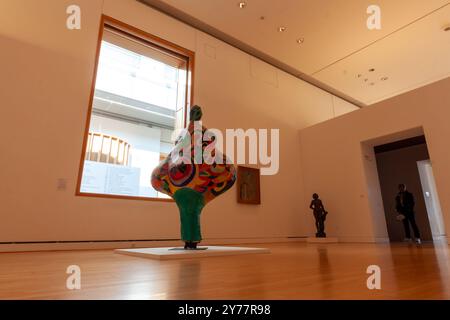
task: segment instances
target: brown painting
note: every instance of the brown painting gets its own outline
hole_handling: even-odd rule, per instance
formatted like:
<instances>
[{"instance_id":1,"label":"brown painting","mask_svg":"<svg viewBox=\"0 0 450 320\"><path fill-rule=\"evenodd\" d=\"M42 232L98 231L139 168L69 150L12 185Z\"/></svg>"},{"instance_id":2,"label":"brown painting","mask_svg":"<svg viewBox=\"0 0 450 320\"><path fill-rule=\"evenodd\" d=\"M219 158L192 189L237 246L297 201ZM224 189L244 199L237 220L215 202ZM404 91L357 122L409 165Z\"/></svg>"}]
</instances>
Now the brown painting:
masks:
<instances>
[{"instance_id":1,"label":"brown painting","mask_svg":"<svg viewBox=\"0 0 450 320\"><path fill-rule=\"evenodd\" d=\"M237 191L238 203L251 204L260 204L260 170L256 168L252 168L240 166L238 166L237 175Z\"/></svg>"}]
</instances>

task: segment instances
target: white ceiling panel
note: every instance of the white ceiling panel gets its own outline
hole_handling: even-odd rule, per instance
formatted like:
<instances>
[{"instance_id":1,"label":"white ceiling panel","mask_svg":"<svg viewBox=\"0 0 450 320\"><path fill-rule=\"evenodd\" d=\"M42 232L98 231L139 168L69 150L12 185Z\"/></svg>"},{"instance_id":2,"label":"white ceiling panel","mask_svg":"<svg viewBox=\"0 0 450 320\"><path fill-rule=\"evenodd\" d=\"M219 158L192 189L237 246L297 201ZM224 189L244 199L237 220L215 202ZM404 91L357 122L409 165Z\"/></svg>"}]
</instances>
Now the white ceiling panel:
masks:
<instances>
[{"instance_id":1,"label":"white ceiling panel","mask_svg":"<svg viewBox=\"0 0 450 320\"><path fill-rule=\"evenodd\" d=\"M346 95L367 104L446 76L449 72L448 43L450 32L445 33L439 29L446 25L450 25L449 0L255 0L243 0L246 4L245 8L239 9L239 0L140 0L151 5L168 8L185 14L213 28L298 71L298 75L305 74ZM363 72L371 65L377 68L377 76L389 76L389 80L382 84L377 84L369 89L350 79L355 72ZM366 23L368 16L367 7L375 3L381 7L381 30L368 30ZM277 31L280 26L286 27L286 31L282 32ZM296 43L298 38L305 38L302 44ZM347 69L347 76L342 75Z\"/></svg>"},{"instance_id":2,"label":"white ceiling panel","mask_svg":"<svg viewBox=\"0 0 450 320\"><path fill-rule=\"evenodd\" d=\"M450 17L450 5L438 11L416 23L412 24L400 31L346 58L316 74L315 78L367 104L371 104L450 76L450 31L445 33L442 29ZM376 70L370 72L372 68Z\"/></svg>"}]
</instances>

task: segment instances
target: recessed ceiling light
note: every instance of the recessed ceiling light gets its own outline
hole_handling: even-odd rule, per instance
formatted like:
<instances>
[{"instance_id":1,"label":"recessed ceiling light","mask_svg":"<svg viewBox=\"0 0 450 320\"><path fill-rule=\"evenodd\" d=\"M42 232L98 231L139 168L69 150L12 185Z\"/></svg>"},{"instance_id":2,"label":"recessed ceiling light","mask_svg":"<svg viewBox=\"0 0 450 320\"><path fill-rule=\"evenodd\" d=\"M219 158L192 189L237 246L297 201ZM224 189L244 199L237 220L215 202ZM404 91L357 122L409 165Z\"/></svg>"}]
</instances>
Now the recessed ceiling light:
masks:
<instances>
[{"instance_id":1,"label":"recessed ceiling light","mask_svg":"<svg viewBox=\"0 0 450 320\"><path fill-rule=\"evenodd\" d=\"M283 32L286 31L287 28L283 26L280 26L278 29L279 32Z\"/></svg>"},{"instance_id":2,"label":"recessed ceiling light","mask_svg":"<svg viewBox=\"0 0 450 320\"><path fill-rule=\"evenodd\" d=\"M305 40L304 38L300 38L295 41L299 44L303 44Z\"/></svg>"},{"instance_id":3,"label":"recessed ceiling light","mask_svg":"<svg viewBox=\"0 0 450 320\"><path fill-rule=\"evenodd\" d=\"M247 2L239 2L239 4L238 4L240 9L241 9L245 8L247 4L245 3Z\"/></svg>"},{"instance_id":4,"label":"recessed ceiling light","mask_svg":"<svg viewBox=\"0 0 450 320\"><path fill-rule=\"evenodd\" d=\"M390 78L386 77L382 77L381 80L384 81L388 80Z\"/></svg>"},{"instance_id":5,"label":"recessed ceiling light","mask_svg":"<svg viewBox=\"0 0 450 320\"><path fill-rule=\"evenodd\" d=\"M369 72L374 72L375 70L376 69L373 68L369 69Z\"/></svg>"}]
</instances>

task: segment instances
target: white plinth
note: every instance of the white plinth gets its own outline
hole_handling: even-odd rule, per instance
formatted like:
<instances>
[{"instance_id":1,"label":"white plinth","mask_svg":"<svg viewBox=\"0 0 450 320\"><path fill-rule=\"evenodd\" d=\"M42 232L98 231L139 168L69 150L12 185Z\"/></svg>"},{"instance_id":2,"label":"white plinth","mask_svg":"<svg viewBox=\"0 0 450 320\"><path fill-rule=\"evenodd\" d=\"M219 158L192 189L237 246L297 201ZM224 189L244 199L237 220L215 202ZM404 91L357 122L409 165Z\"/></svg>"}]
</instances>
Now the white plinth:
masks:
<instances>
[{"instance_id":1,"label":"white plinth","mask_svg":"<svg viewBox=\"0 0 450 320\"><path fill-rule=\"evenodd\" d=\"M173 250L175 247L151 248L125 249L116 249L115 253L140 257L145 258L161 260L178 259L194 258L220 256L250 254L255 254L270 253L270 250L266 248L233 247L215 246L207 246L208 249L204 250Z\"/></svg>"},{"instance_id":2,"label":"white plinth","mask_svg":"<svg viewBox=\"0 0 450 320\"><path fill-rule=\"evenodd\" d=\"M334 243L338 243L338 238L334 237L319 238L313 237L308 237L307 239L307 243L320 243L327 244Z\"/></svg>"}]
</instances>

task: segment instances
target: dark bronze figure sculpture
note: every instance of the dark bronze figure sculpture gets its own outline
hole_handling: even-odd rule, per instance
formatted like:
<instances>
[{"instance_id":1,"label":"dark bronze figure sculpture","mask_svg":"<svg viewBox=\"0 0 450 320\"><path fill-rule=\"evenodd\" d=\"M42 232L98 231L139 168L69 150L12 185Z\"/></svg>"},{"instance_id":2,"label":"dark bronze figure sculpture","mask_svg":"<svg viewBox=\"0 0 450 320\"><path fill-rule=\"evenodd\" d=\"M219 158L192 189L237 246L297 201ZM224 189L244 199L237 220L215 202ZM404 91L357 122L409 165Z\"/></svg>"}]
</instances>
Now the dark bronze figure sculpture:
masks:
<instances>
[{"instance_id":1,"label":"dark bronze figure sculpture","mask_svg":"<svg viewBox=\"0 0 450 320\"><path fill-rule=\"evenodd\" d=\"M310 206L310 210L312 208L315 219L315 223L317 230L316 234L316 238L324 238L326 237L325 228L325 223L326 217L328 213L325 209L322 202L319 198L319 195L315 192L312 197L313 197L313 201L312 199Z\"/></svg>"}]
</instances>

